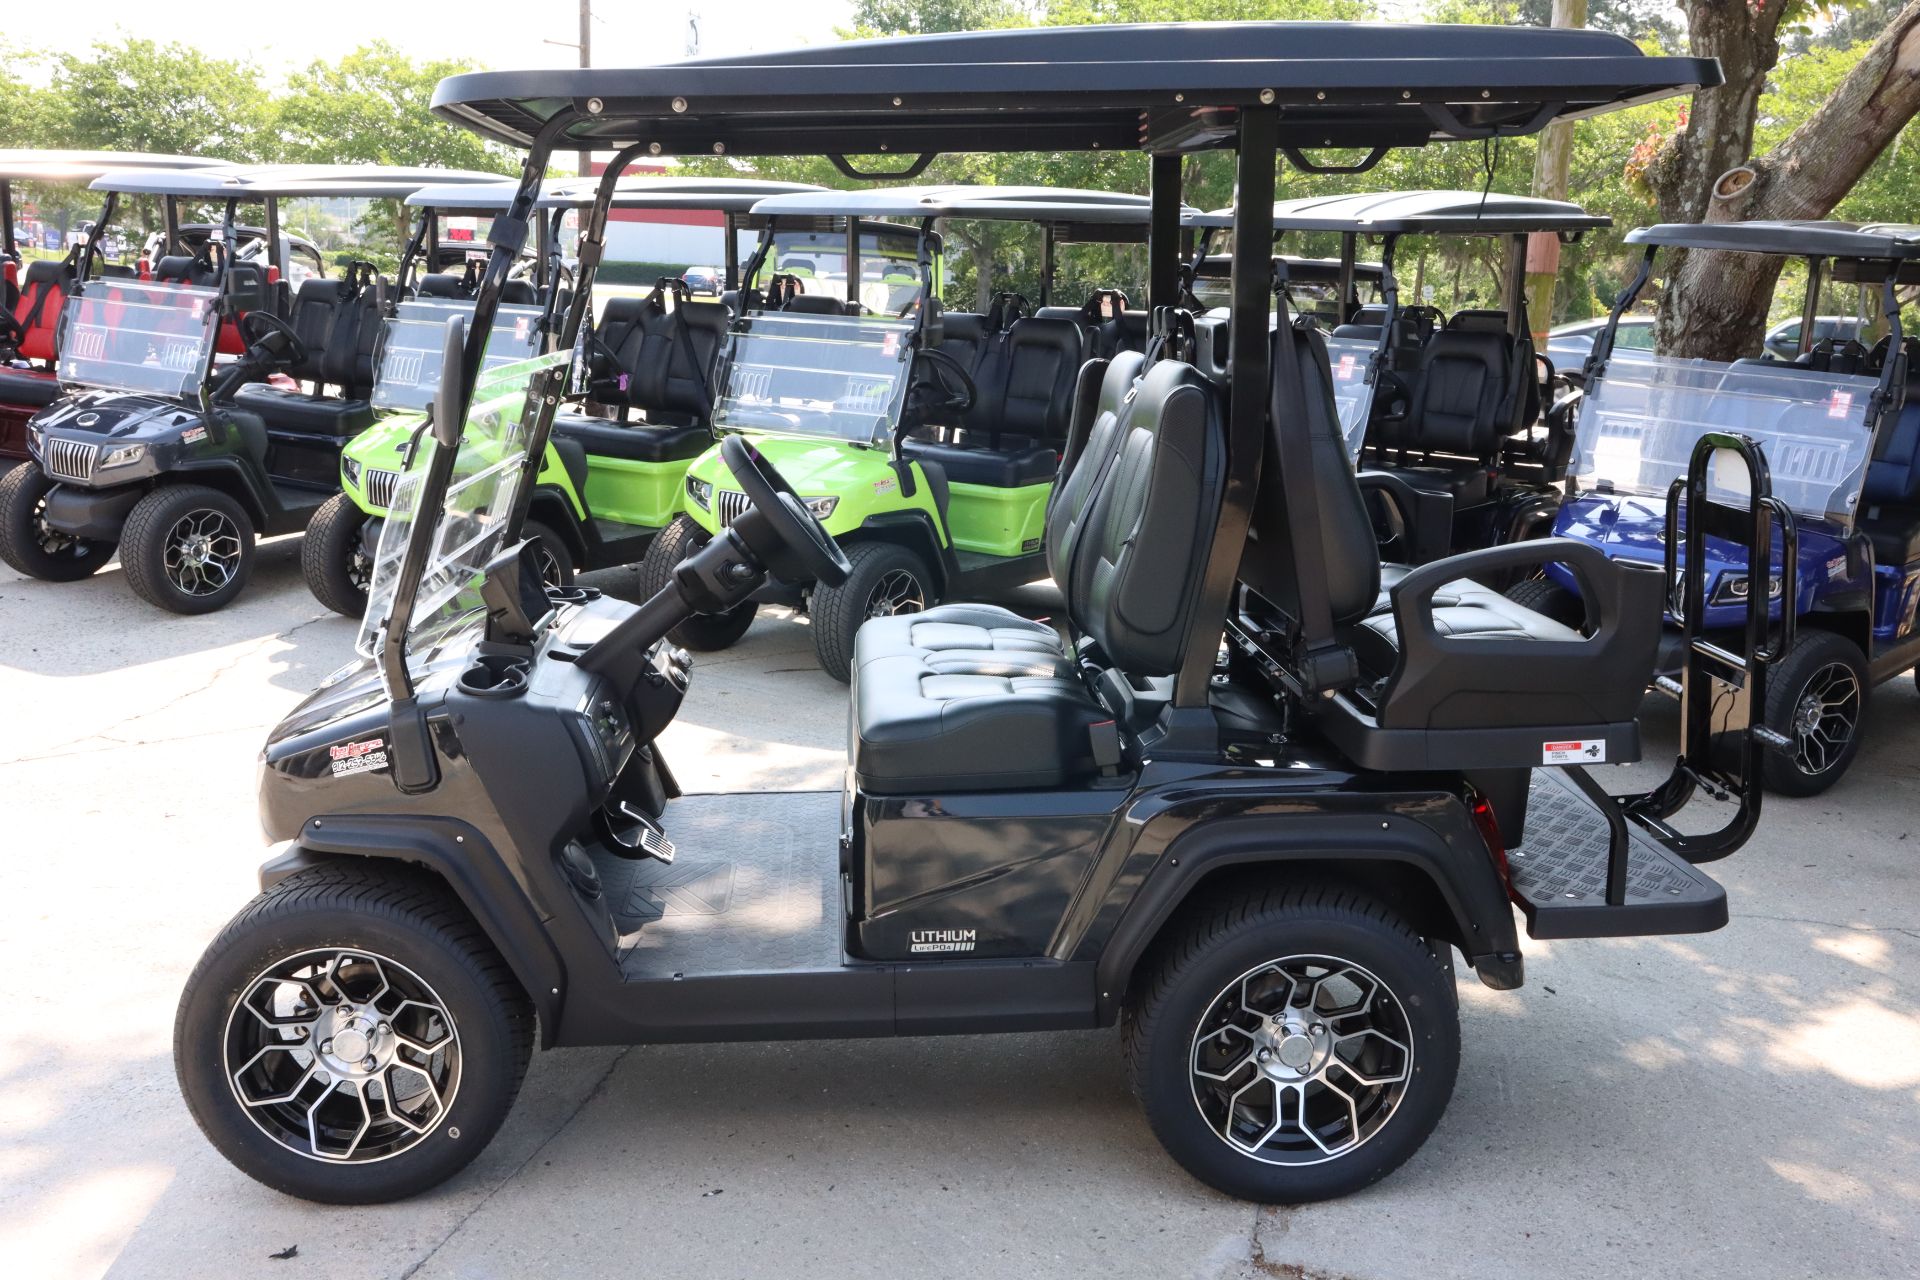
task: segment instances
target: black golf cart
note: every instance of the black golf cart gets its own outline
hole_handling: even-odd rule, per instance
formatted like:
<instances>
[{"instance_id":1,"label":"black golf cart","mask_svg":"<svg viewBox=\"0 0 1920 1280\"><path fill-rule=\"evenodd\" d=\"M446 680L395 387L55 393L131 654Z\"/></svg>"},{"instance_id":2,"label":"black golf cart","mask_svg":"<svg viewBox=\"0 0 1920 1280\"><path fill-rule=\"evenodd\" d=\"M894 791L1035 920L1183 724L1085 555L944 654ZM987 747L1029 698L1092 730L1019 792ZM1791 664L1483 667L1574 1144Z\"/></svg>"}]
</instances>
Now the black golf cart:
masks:
<instances>
[{"instance_id":1,"label":"black golf cart","mask_svg":"<svg viewBox=\"0 0 1920 1280\"><path fill-rule=\"evenodd\" d=\"M84 187L107 173L124 170L209 169L225 167L223 162L198 157L100 151L0 149L0 470L27 457L26 424L33 414L61 396L61 385L54 368L56 328L67 297L73 290L84 245L64 250L61 257L27 256L26 249L50 250L45 229L39 245L21 245L19 230L33 231L35 223L16 221L28 208L17 201L16 184ZM132 275L131 267L107 263L95 254L94 267L99 274Z\"/></svg>"},{"instance_id":2,"label":"black golf cart","mask_svg":"<svg viewBox=\"0 0 1920 1280\"><path fill-rule=\"evenodd\" d=\"M1870 687L1908 672L1920 658L1914 603L1920 599L1920 404L1911 381L1920 371L1920 340L1903 334L1899 295L1920 282L1920 227L1819 222L1752 222L1697 225L1667 224L1633 230L1626 242L1646 247L1642 270L1621 296L1585 367L1586 394L1579 418L1573 484L1552 532L1589 544L1613 560L1659 563L1676 553L1664 499L1703 434L1735 431L1759 443L1771 473L1773 494L1792 517L1793 534L1775 542L1765 591L1757 590L1746 543L1710 532L1698 575L1709 587L1695 626L1713 638L1739 631L1751 600L1763 599L1787 633L1763 718L1784 746L1766 758L1767 785L1787 795L1817 795L1842 778L1860 749ZM1632 359L1612 359L1618 322L1645 288L1661 251L1723 251L1735 265L1760 256L1804 259L1807 271L1799 352L1785 361L1770 350L1727 363L1637 351ZM1550 616L1578 615L1580 584L1550 565L1543 577L1510 593ZM1670 616L1659 671L1671 677L1683 662L1680 625ZM1821 312L1845 309L1856 317L1843 336L1815 340Z\"/></svg>"},{"instance_id":3,"label":"black golf cart","mask_svg":"<svg viewBox=\"0 0 1920 1280\"><path fill-rule=\"evenodd\" d=\"M1276 236L1337 235L1342 265L1353 263L1362 238L1380 243L1384 296L1370 305L1361 295L1367 275L1350 267L1343 272L1339 316L1326 337L1350 449L1361 468L1384 558L1418 564L1453 553L1538 536L1552 523L1572 446L1577 388L1533 347L1524 288L1528 236L1542 232L1570 241L1611 221L1568 202L1477 191L1418 191L1289 199L1273 205ZM1393 265L1404 237L1490 237L1502 242L1504 299L1501 309L1461 309L1448 316L1422 301L1402 306ZM1192 218L1197 226L1227 226L1230 210Z\"/></svg>"},{"instance_id":4,"label":"black golf cart","mask_svg":"<svg viewBox=\"0 0 1920 1280\"><path fill-rule=\"evenodd\" d=\"M192 1114L227 1158L265 1184L314 1200L368 1203L416 1193L458 1170L489 1141L513 1101L532 1046L1123 1027L1133 1080L1154 1130L1179 1163L1216 1188L1267 1202L1338 1196L1382 1178L1420 1146L1446 1107L1459 1062L1454 954L1495 990L1523 981L1514 903L1539 939L1705 931L1727 920L1725 893L1691 864L1733 852L1759 817L1745 707L1763 694L1765 610L1751 613L1748 650L1694 646L1684 751L1668 785L1644 797L1607 797L1585 767L1633 759L1668 577L1556 539L1492 548L1419 567L1379 599L1380 563L1339 428L1321 335L1273 309L1268 207L1283 144L1412 145L1510 133L1719 81L1712 60L1652 57L1605 33L1443 26L1215 24L1022 30L839 44L724 63L460 75L439 86L437 111L530 152L515 205L495 226L471 332L449 331L430 466L402 480L375 565L366 662L339 672L271 733L259 785L263 828L277 843L257 897L213 942L185 988L176 1029L176 1068ZM870 621L856 637L847 782L843 793L681 796L658 746L693 673L665 635L684 618L734 607L768 579L844 581L849 560L745 433L721 446L747 504L643 604L542 587L518 531L569 362L563 351L477 376L499 295L553 151L619 146L586 233L590 263L617 172L638 155L1143 147L1151 156L1153 358L1087 364L1047 525L1075 644L1007 612L966 604ZM1180 171L1189 152L1231 150L1243 205L1225 322L1178 310ZM1589 635L1508 604L1471 577L1542 560L1569 563L1592 588ZM1727 434L1696 454L1689 510L1708 510L1707 463L1750 467L1752 498L1724 518L1765 538L1766 470L1748 442ZM1723 830L1682 836L1666 821L1699 785L1738 799ZM925 308L898 344L918 361L933 320ZM1750 749L1709 757L1710 727L1747 736Z\"/></svg>"},{"instance_id":5,"label":"black golf cart","mask_svg":"<svg viewBox=\"0 0 1920 1280\"><path fill-rule=\"evenodd\" d=\"M263 166L249 169L120 172L94 181L107 202L75 270L78 286L62 311L57 374L67 395L35 413L26 430L33 462L0 477L0 560L30 576L50 581L74 581L95 573L118 547L130 587L147 602L177 613L198 614L222 608L244 589L257 537L297 533L338 485L340 447L374 420L367 394L379 317L390 302L372 264L356 264L341 279L307 278L295 295L288 284L278 202L291 196L400 198L427 181L498 181L497 175L394 167ZM182 202L222 210L221 232L197 239L194 251L160 255L142 277L98 276L93 269L96 250L124 195L165 196L170 246ZM268 252L264 260L238 253L241 205L263 205Z\"/></svg>"}]
</instances>

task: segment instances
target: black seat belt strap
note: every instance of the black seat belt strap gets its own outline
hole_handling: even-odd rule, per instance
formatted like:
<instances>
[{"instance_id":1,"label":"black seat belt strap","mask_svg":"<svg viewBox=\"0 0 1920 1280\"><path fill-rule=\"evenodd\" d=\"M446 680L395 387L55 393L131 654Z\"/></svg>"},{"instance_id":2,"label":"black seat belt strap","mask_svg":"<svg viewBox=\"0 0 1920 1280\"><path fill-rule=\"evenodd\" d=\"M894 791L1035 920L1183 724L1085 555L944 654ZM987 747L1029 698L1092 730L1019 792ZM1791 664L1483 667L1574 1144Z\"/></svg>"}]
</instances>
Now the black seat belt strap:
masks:
<instances>
[{"instance_id":1,"label":"black seat belt strap","mask_svg":"<svg viewBox=\"0 0 1920 1280\"><path fill-rule=\"evenodd\" d=\"M1327 585L1327 562L1312 460L1312 429L1306 388L1301 374L1299 343L1288 309L1283 266L1276 287L1276 334L1279 350L1273 373L1279 394L1268 424L1281 465L1281 482L1293 557L1300 630L1296 647L1298 674L1311 693L1330 686L1317 670L1323 655L1337 648ZM1320 391L1331 401L1331 387L1323 386Z\"/></svg>"}]
</instances>

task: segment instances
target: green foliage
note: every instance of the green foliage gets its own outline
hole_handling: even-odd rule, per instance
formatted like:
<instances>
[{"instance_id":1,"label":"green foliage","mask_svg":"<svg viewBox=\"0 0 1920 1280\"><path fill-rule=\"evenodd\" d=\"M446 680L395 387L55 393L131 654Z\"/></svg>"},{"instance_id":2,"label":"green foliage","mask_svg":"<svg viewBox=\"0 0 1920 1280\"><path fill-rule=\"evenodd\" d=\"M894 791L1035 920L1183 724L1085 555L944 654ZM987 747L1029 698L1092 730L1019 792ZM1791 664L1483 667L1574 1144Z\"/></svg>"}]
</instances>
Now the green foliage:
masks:
<instances>
[{"instance_id":1,"label":"green foliage","mask_svg":"<svg viewBox=\"0 0 1920 1280\"><path fill-rule=\"evenodd\" d=\"M474 133L443 121L428 110L433 90L443 77L474 69L471 64L452 60L415 61L384 40L375 40L334 63L318 61L292 77L271 112L278 137L278 158L293 161L427 165L511 173L518 169L517 158L489 144Z\"/></svg>"},{"instance_id":2,"label":"green foliage","mask_svg":"<svg viewBox=\"0 0 1920 1280\"><path fill-rule=\"evenodd\" d=\"M852 12L852 28L848 35L878 36L940 33L1026 25L1030 19L1030 6L1018 0L856 0Z\"/></svg>"},{"instance_id":3,"label":"green foliage","mask_svg":"<svg viewBox=\"0 0 1920 1280\"><path fill-rule=\"evenodd\" d=\"M85 148L204 154L239 160L263 159L275 151L268 127L268 97L251 65L208 56L186 44L127 38L119 42L97 41L87 54L59 54L41 123L47 135L40 144Z\"/></svg>"}]
</instances>

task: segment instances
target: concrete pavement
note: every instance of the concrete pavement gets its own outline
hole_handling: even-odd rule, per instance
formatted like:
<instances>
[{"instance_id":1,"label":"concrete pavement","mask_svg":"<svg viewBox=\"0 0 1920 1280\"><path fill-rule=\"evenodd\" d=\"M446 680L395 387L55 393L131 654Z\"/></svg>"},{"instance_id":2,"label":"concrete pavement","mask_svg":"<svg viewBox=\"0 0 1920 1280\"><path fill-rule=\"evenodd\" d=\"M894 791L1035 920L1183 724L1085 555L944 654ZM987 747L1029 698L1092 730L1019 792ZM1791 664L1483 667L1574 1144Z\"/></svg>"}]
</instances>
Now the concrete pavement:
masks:
<instances>
[{"instance_id":1,"label":"concrete pavement","mask_svg":"<svg viewBox=\"0 0 1920 1280\"><path fill-rule=\"evenodd\" d=\"M201 620L160 615L128 593L117 566L80 585L37 584L0 572L0 1048L0 1271L7 1276L701 1277L1270 1277L1897 1276L1920 1270L1920 786L1920 699L1906 676L1876 692L1866 754L1828 797L1770 804L1760 837L1719 869L1736 916L1728 930L1697 938L1531 945L1527 988L1507 995L1462 985L1465 1054L1454 1106L1425 1150L1388 1182L1344 1202L1282 1212L1236 1203L1197 1186L1160 1152L1123 1085L1114 1033L562 1051L537 1055L516 1111L490 1149L460 1178L408 1204L348 1210L308 1206L253 1185L206 1146L179 1100L170 1065L173 1004L198 951L250 894L262 847L254 818L254 759L268 726L350 653L353 625L322 611L301 585L295 542L263 546L253 585L234 608ZM836 787L843 758L845 692L816 670L804 623L765 616L737 649L705 658L666 750L689 791ZM1672 711L1653 706L1651 755L1671 748ZM592 581L623 592L632 578L611 572Z\"/></svg>"}]
</instances>

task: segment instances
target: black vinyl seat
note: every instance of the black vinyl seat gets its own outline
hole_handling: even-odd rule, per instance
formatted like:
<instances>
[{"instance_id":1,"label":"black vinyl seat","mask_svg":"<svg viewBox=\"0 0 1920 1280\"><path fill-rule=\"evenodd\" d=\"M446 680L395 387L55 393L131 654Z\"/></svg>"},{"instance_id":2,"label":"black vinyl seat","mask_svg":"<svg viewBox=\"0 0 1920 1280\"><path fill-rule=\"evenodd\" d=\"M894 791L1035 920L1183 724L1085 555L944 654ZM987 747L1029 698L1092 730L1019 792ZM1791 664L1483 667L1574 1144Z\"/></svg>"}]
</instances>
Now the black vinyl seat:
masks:
<instances>
[{"instance_id":1,"label":"black vinyl seat","mask_svg":"<svg viewBox=\"0 0 1920 1280\"><path fill-rule=\"evenodd\" d=\"M355 264L342 279L313 278L303 282L295 298L289 322L304 349L303 360L285 370L294 380L313 384L313 392L263 383L248 383L236 389L235 403L260 416L271 429L336 438L352 437L372 424L375 415L370 402L373 351L382 321L378 283L369 264ZM345 394L329 397L320 393L330 383Z\"/></svg>"},{"instance_id":2,"label":"black vinyl seat","mask_svg":"<svg viewBox=\"0 0 1920 1280\"><path fill-rule=\"evenodd\" d=\"M665 297L667 281L642 298L617 298L607 304L597 334L601 355L590 390L594 400L619 409L619 420L572 412L556 413L551 428L554 439L575 442L588 454L643 463L664 463L691 460L711 446L713 439L709 423L715 363L732 318L730 307L720 302L694 302L681 295L669 309ZM646 416L639 422L629 417L635 409Z\"/></svg>"},{"instance_id":3,"label":"black vinyl seat","mask_svg":"<svg viewBox=\"0 0 1920 1280\"><path fill-rule=\"evenodd\" d=\"M997 450L909 438L902 443L902 454L915 461L940 464L950 482L1005 488L1015 488L1044 483L1054 478L1059 462L1059 454L1054 448L1043 446Z\"/></svg>"},{"instance_id":4,"label":"black vinyl seat","mask_svg":"<svg viewBox=\"0 0 1920 1280\"><path fill-rule=\"evenodd\" d=\"M62 391L58 377L51 370L40 370L0 364L0 402L22 407L43 408L61 397Z\"/></svg>"},{"instance_id":5,"label":"black vinyl seat","mask_svg":"<svg viewBox=\"0 0 1920 1280\"><path fill-rule=\"evenodd\" d=\"M1178 666L1224 488L1224 440L1216 390L1189 365L1165 359L1143 377L1104 474L1096 480L1075 553L1074 579L1084 583L1084 611L1069 606L1074 621L1119 670L1140 677L1166 676ZM1073 673L987 670L979 653L920 649L871 655L864 626L856 643L850 753L857 783L870 794L1057 786L1098 769L1100 734L1113 718Z\"/></svg>"},{"instance_id":6,"label":"black vinyl seat","mask_svg":"<svg viewBox=\"0 0 1920 1280\"><path fill-rule=\"evenodd\" d=\"M665 425L619 421L570 412L555 414L550 431L556 437L577 442L590 454L639 462L662 463L696 458L713 444L710 428L700 424Z\"/></svg>"},{"instance_id":7,"label":"black vinyl seat","mask_svg":"<svg viewBox=\"0 0 1920 1280\"><path fill-rule=\"evenodd\" d=\"M1417 366L1405 380L1411 391L1405 417L1377 423L1368 440L1376 449L1403 450L1424 455L1447 455L1446 461L1375 466L1419 490L1448 493L1457 509L1487 502L1496 471L1488 462L1495 456L1500 439L1525 427L1522 418L1530 404L1524 383L1531 366L1520 343L1507 332L1505 312L1462 310L1424 342Z\"/></svg>"}]
</instances>

